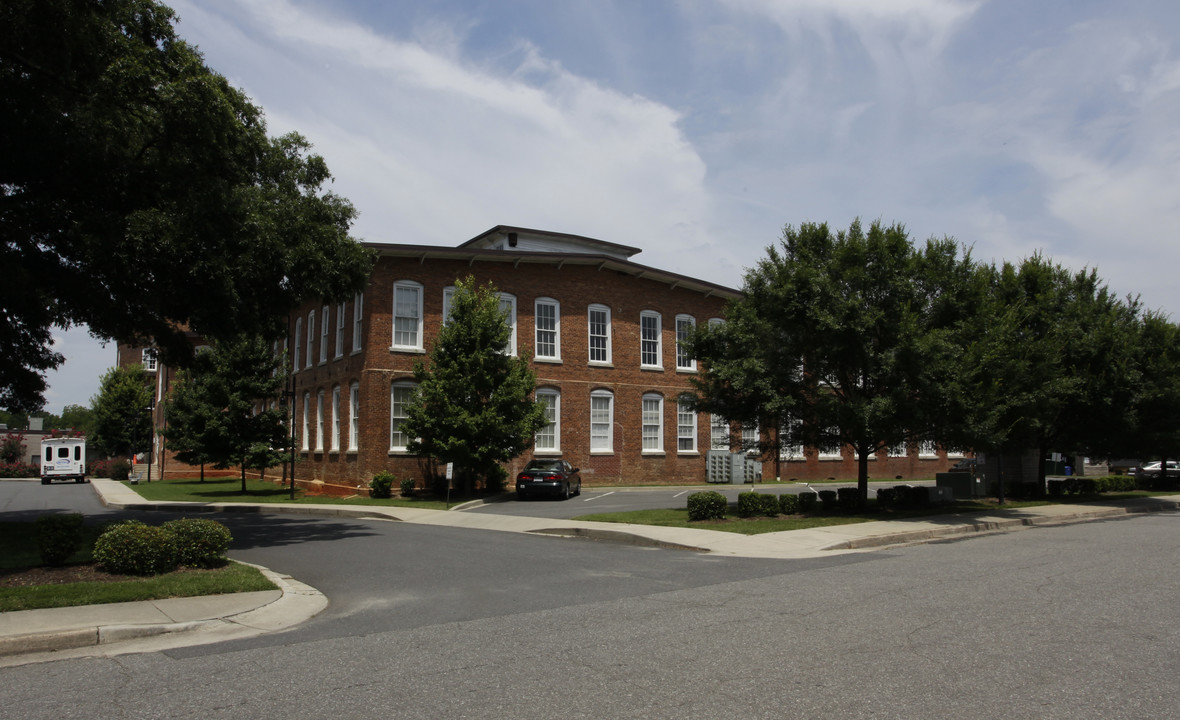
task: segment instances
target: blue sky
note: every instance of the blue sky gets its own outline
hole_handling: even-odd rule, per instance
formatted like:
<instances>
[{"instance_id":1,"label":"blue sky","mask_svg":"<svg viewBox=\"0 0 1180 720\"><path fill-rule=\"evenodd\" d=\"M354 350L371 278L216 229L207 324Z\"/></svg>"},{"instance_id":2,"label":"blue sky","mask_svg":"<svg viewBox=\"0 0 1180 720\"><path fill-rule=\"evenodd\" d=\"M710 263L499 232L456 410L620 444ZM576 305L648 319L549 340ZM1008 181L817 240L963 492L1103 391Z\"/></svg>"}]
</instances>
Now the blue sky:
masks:
<instances>
[{"instance_id":1,"label":"blue sky","mask_svg":"<svg viewBox=\"0 0 1180 720\"><path fill-rule=\"evenodd\" d=\"M471 1L188 0L175 3L181 35L201 49L207 62L264 107L272 134L296 130L309 138L335 174L334 190L351 199L360 212L353 234L366 241L455 245L499 223L579 234L643 248L638 262L736 287L785 225L818 220L845 227L856 217L904 223L915 241L950 235L984 261L1018 260L1038 251L1071 268L1094 267L1118 294L1138 293L1148 308L1180 311L1180 241L1180 3L1165 2L893 0ZM116 353L75 330L59 336L58 348L70 359L51 379L47 410L88 401Z\"/></svg>"}]
</instances>

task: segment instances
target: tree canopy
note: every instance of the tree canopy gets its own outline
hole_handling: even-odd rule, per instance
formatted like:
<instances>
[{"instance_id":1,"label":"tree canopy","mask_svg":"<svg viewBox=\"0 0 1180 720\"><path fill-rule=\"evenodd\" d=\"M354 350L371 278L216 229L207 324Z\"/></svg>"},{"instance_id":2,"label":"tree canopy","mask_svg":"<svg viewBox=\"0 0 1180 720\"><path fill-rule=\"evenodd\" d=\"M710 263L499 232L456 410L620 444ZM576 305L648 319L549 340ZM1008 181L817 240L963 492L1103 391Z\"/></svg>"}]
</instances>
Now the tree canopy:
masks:
<instances>
[{"instance_id":1,"label":"tree canopy","mask_svg":"<svg viewBox=\"0 0 1180 720\"><path fill-rule=\"evenodd\" d=\"M94 436L90 441L100 454L112 457L125 456L145 452L150 448L152 436L152 407L154 396L151 388L153 379L141 365L136 364L111 368L101 379L99 394L92 399Z\"/></svg>"},{"instance_id":2,"label":"tree canopy","mask_svg":"<svg viewBox=\"0 0 1180 720\"><path fill-rule=\"evenodd\" d=\"M270 343L260 338L243 338L214 342L209 350L199 353L190 369L182 372L170 395L166 409L167 426L165 433L168 448L177 451L177 458L192 465L210 463L219 469L240 465L242 492L246 492L245 473L246 467L267 468L283 461L279 450L287 446L288 440L285 429L286 411L285 404L275 402L281 397L284 381L280 368L281 359L273 354Z\"/></svg>"},{"instance_id":3,"label":"tree canopy","mask_svg":"<svg viewBox=\"0 0 1180 720\"><path fill-rule=\"evenodd\" d=\"M324 162L298 134L268 138L262 111L203 62L199 52L176 35L174 11L152 0L11 0L0 5L0 217L0 264L6 272L0 291L0 407L31 410L43 405L44 373L63 361L50 345L51 327L85 324L96 337L156 345L167 362L184 364L192 354L185 330L216 338L280 334L280 318L306 298L342 298L362 288L372 265L371 255L347 234L356 212L347 200L323 188L332 179Z\"/></svg>"},{"instance_id":4,"label":"tree canopy","mask_svg":"<svg viewBox=\"0 0 1180 720\"><path fill-rule=\"evenodd\" d=\"M949 350L943 333L961 319L972 269L970 258L960 256L953 240L929 240L921 252L913 247L903 226L873 222L866 231L858 220L845 231L833 231L825 224L808 223L784 229L782 241L746 275L743 297L730 303L725 324L696 331L691 348L705 368L694 382L699 392L698 407L736 422L763 427L763 450L777 450L797 442L820 447L852 447L859 461L858 481L862 500L867 494L869 455L909 440L928 437L938 401L937 380L944 374Z\"/></svg>"},{"instance_id":5,"label":"tree canopy","mask_svg":"<svg viewBox=\"0 0 1180 720\"><path fill-rule=\"evenodd\" d=\"M536 379L525 360L508 354L510 331L496 291L490 284L476 288L473 277L456 282L449 314L430 353L429 364L417 363L413 375L418 384L399 431L409 436L408 451L427 455L443 463L452 462L469 476L492 477L500 463L517 456L532 444L536 432L545 424L545 407L533 399Z\"/></svg>"}]
</instances>

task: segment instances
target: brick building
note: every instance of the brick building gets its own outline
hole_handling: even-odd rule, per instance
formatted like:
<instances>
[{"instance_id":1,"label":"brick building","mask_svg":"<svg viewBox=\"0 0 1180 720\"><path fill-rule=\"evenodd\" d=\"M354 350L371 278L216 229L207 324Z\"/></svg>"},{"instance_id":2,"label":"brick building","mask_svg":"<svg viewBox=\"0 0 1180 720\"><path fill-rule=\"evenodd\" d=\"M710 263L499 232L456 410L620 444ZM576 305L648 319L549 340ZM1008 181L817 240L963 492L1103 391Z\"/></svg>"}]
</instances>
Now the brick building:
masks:
<instances>
[{"instance_id":1,"label":"brick building","mask_svg":"<svg viewBox=\"0 0 1180 720\"><path fill-rule=\"evenodd\" d=\"M740 296L735 289L637 264L631 259L640 249L580 236L500 225L456 247L370 243L379 255L367 289L339 304L308 303L290 317L290 335L275 347L291 360L298 482L332 492L354 492L382 469L422 482L435 469L404 450L408 439L397 429L413 389L412 367L427 355L440 329L455 280L468 277L496 286L513 328L510 352L528 360L537 378L536 397L548 405L550 422L537 436L535 446L507 468L513 474L532 456L560 456L580 468L586 485L704 482L707 450L729 447L729 426L719 419L690 412L681 402L698 367L677 342L693 324L722 321L726 301ZM762 476L805 479L856 477L856 459L845 450L798 449L764 463ZM946 468L945 454L924 445L900 449L875 461L871 473L878 478L925 476ZM166 453L157 457L158 473L172 475L186 470ZM127 361L137 361L139 349L127 348ZM167 386L166 370L161 370L161 390Z\"/></svg>"}]
</instances>

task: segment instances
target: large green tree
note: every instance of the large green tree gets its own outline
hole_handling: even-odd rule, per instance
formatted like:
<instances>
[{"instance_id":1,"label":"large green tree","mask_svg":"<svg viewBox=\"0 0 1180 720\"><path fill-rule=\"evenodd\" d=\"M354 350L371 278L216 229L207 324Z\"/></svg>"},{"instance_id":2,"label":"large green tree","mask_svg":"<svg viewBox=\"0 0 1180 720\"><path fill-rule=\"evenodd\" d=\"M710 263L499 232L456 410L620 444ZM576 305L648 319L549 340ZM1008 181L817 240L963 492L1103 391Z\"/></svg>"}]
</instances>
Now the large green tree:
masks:
<instances>
[{"instance_id":1,"label":"large green tree","mask_svg":"<svg viewBox=\"0 0 1180 720\"><path fill-rule=\"evenodd\" d=\"M276 334L278 320L305 298L342 298L361 288L371 268L371 255L347 234L356 212L347 200L323 189L331 177L324 162L298 134L268 138L262 111L205 64L197 50L176 36L174 11L152 0L7 0L0 5L0 262L5 274L0 305L0 407L34 409L43 405L44 373L63 361L50 345L51 327L85 324L96 337L155 344L169 363L185 363L191 355L186 329L215 338Z\"/></svg>"},{"instance_id":2,"label":"large green tree","mask_svg":"<svg viewBox=\"0 0 1180 720\"><path fill-rule=\"evenodd\" d=\"M492 477L500 463L516 457L532 444L536 432L545 424L545 407L534 400L535 377L524 359L509 354L510 331L496 291L490 284L478 288L471 277L456 283L449 314L430 353L428 364L417 363L413 374L418 384L400 430L409 437L408 451L424 454L442 463L454 463L468 483L476 477Z\"/></svg>"},{"instance_id":3,"label":"large green tree","mask_svg":"<svg viewBox=\"0 0 1180 720\"><path fill-rule=\"evenodd\" d=\"M950 239L928 241L923 250L914 249L903 226L873 222L866 231L858 220L845 231L833 231L825 224L808 223L784 229L782 241L746 275L742 298L730 303L725 324L698 329L691 347L704 369L697 380L698 408L747 425L758 423L763 429L765 450L796 443L822 447L851 447L858 459L858 485L862 502L867 496L869 455L908 440L930 437L939 401L936 382L945 375L951 351L947 334L968 308L966 292L971 289L972 263Z\"/></svg>"},{"instance_id":4,"label":"large green tree","mask_svg":"<svg viewBox=\"0 0 1180 720\"><path fill-rule=\"evenodd\" d=\"M102 377L99 393L91 401L94 412L94 437L89 440L100 454L112 457L127 456L147 451L150 447L152 435L152 406L153 402L152 377L140 364L110 368Z\"/></svg>"},{"instance_id":5,"label":"large green tree","mask_svg":"<svg viewBox=\"0 0 1180 720\"><path fill-rule=\"evenodd\" d=\"M258 337L243 337L232 340L214 342L209 350L198 354L193 367L183 375L171 394L166 411L168 426L165 432L169 448L176 450L183 461L195 464L212 463L216 468L240 467L242 493L246 492L245 473L247 467L264 468L280 464L283 458L279 450L287 446L285 403L276 402L281 398L284 382L280 367L281 358L274 356L271 344Z\"/></svg>"}]
</instances>

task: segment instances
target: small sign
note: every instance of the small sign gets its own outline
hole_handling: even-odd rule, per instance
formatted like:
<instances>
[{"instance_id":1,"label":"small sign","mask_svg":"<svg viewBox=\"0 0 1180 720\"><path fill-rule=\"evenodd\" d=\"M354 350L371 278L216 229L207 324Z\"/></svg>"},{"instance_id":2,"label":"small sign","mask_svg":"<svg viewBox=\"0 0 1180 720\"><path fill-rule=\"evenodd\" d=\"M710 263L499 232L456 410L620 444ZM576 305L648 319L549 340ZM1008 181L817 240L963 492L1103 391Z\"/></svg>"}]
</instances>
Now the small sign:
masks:
<instances>
[{"instance_id":1,"label":"small sign","mask_svg":"<svg viewBox=\"0 0 1180 720\"><path fill-rule=\"evenodd\" d=\"M453 479L453 463L447 463L445 473L446 478L448 481Z\"/></svg>"}]
</instances>

